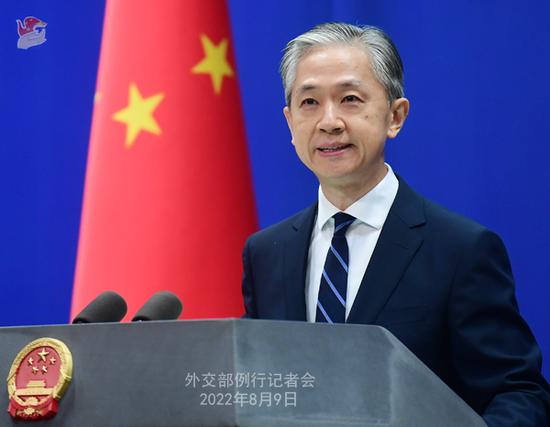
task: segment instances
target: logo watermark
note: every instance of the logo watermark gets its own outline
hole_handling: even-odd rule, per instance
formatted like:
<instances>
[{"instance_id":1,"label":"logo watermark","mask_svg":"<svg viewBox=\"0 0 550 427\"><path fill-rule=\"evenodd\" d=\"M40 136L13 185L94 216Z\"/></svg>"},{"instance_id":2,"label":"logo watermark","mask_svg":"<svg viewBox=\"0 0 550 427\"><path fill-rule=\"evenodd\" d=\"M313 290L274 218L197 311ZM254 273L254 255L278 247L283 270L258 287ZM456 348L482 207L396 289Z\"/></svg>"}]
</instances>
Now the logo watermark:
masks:
<instances>
[{"instance_id":1,"label":"logo watermark","mask_svg":"<svg viewBox=\"0 0 550 427\"><path fill-rule=\"evenodd\" d=\"M28 16L22 21L18 19L16 21L19 38L17 42L17 47L20 49L25 49L43 44L46 40L46 28L47 23L33 16Z\"/></svg>"}]
</instances>

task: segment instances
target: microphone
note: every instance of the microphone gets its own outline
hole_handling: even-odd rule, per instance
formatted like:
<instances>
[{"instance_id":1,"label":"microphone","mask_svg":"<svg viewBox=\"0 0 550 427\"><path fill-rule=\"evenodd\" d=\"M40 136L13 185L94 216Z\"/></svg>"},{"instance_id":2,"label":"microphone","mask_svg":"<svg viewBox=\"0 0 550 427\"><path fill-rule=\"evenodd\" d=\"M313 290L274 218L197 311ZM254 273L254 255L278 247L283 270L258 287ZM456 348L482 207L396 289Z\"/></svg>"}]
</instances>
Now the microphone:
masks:
<instances>
[{"instance_id":1,"label":"microphone","mask_svg":"<svg viewBox=\"0 0 550 427\"><path fill-rule=\"evenodd\" d=\"M86 323L118 322L124 317L127 311L127 305L124 299L120 295L113 291L106 291L100 294L83 309L72 321L73 324Z\"/></svg>"},{"instance_id":2,"label":"microphone","mask_svg":"<svg viewBox=\"0 0 550 427\"><path fill-rule=\"evenodd\" d=\"M178 318L182 311L183 305L179 298L174 294L168 291L161 291L154 294L141 308L132 319L133 322L138 321L165 320L173 320Z\"/></svg>"}]
</instances>

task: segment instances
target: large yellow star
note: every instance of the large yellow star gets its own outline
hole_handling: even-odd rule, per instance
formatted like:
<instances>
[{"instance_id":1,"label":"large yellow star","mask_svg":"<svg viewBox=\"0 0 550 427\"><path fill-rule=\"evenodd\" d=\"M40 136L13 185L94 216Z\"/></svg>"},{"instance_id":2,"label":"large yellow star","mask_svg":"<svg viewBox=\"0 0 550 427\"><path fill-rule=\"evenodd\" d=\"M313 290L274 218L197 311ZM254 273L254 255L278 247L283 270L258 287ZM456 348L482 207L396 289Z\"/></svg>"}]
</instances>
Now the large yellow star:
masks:
<instances>
[{"instance_id":1,"label":"large yellow star","mask_svg":"<svg viewBox=\"0 0 550 427\"><path fill-rule=\"evenodd\" d=\"M117 121L127 124L125 143L127 149L131 147L141 131L147 131L155 135L161 135L161 130L153 115L153 113L164 97L164 93L158 93L147 98L143 97L135 83L131 83L129 87L128 106L125 108L113 114L113 119Z\"/></svg>"},{"instance_id":2,"label":"large yellow star","mask_svg":"<svg viewBox=\"0 0 550 427\"><path fill-rule=\"evenodd\" d=\"M50 353L46 351L45 348L42 348L42 349L38 354L42 360L43 361L44 361L46 360L46 356Z\"/></svg>"},{"instance_id":3,"label":"large yellow star","mask_svg":"<svg viewBox=\"0 0 550 427\"><path fill-rule=\"evenodd\" d=\"M223 77L226 76L230 77L233 76L233 71L226 57L228 43L227 39L224 39L216 46L204 33L201 37L201 41L205 56L200 62L193 67L191 71L194 73L210 74L215 93L218 94L221 92Z\"/></svg>"}]
</instances>

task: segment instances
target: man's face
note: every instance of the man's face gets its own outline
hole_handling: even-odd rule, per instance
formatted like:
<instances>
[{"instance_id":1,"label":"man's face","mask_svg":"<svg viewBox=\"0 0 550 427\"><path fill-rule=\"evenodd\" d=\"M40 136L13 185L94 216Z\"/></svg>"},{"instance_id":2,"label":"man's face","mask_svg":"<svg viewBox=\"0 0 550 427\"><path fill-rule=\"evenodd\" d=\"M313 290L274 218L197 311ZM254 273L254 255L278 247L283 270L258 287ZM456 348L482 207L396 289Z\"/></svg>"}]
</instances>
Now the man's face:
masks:
<instances>
[{"instance_id":1,"label":"man's face","mask_svg":"<svg viewBox=\"0 0 550 427\"><path fill-rule=\"evenodd\" d=\"M368 55L360 46L335 44L315 48L299 61L291 95L291 105L283 110L292 135L292 142L300 159L318 178L322 186L366 186L371 188L385 175L384 156L385 140L396 136L408 112L408 100L401 98L390 105L383 87L374 76Z\"/></svg>"}]
</instances>

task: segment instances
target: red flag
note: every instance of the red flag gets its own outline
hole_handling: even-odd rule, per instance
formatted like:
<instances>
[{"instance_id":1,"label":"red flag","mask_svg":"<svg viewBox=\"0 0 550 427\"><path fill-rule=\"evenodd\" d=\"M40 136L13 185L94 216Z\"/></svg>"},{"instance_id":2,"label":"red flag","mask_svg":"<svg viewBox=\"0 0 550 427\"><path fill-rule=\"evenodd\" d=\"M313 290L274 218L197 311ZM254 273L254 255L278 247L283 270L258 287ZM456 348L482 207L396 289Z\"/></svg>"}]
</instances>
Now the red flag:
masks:
<instances>
[{"instance_id":1,"label":"red flag","mask_svg":"<svg viewBox=\"0 0 550 427\"><path fill-rule=\"evenodd\" d=\"M227 9L224 1L180 0L146 1L116 0L107 2L88 161L72 309L73 316L99 293L108 289L117 291L127 300L131 316L155 291L168 289L174 292L184 301L184 318L239 316L243 312L240 285L241 270L240 255L246 236L256 229L256 220L239 93Z\"/></svg>"}]
</instances>

